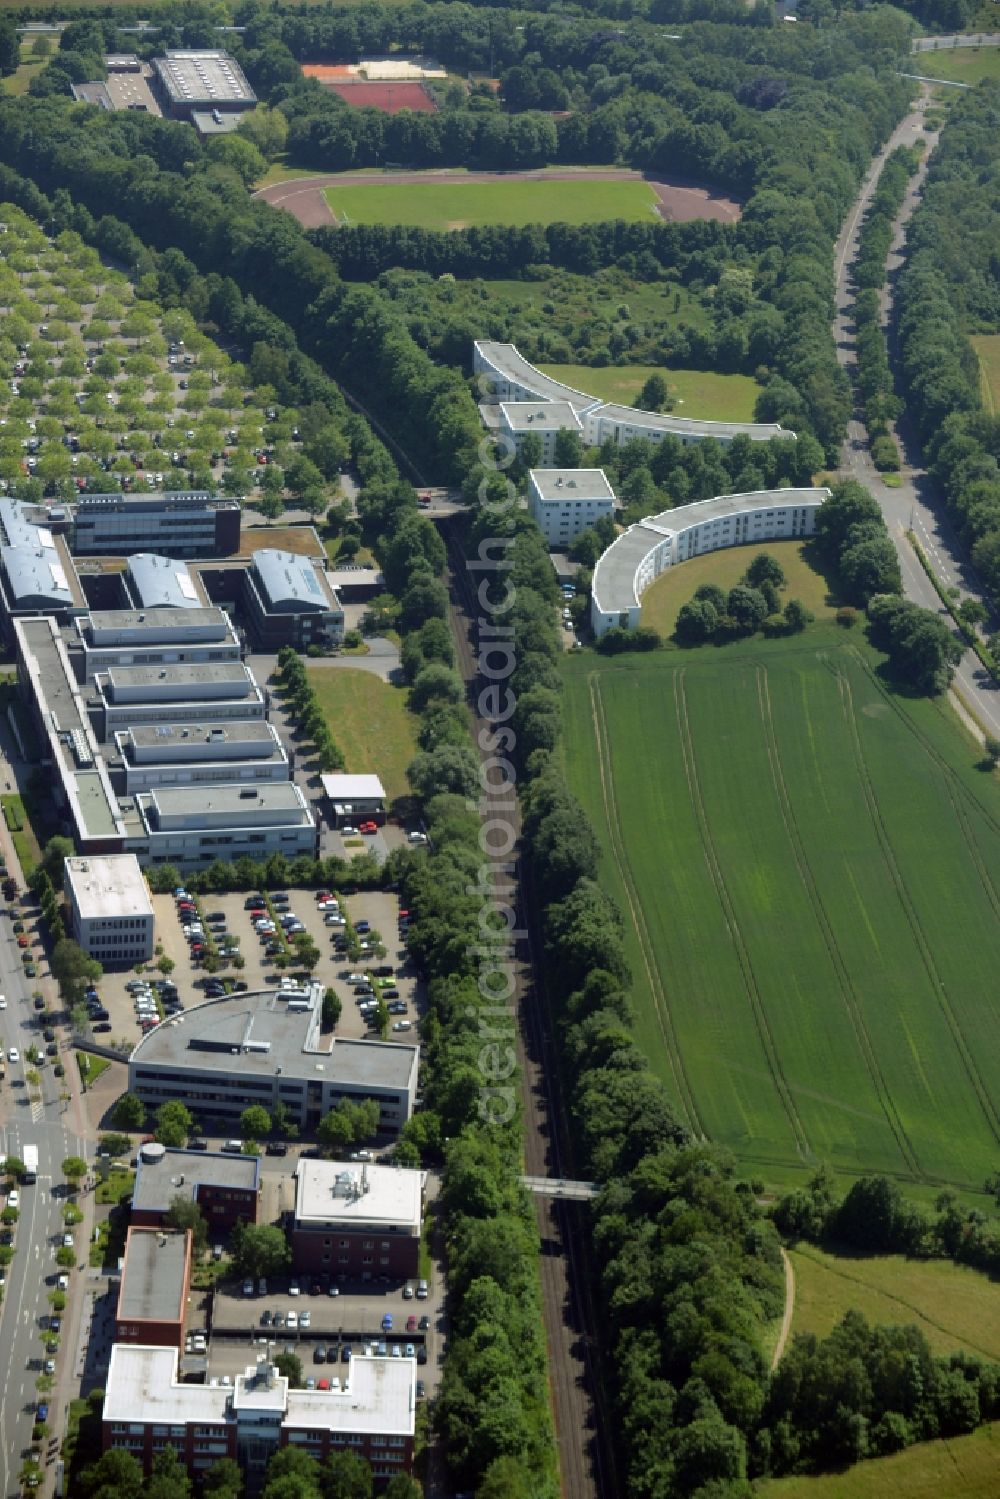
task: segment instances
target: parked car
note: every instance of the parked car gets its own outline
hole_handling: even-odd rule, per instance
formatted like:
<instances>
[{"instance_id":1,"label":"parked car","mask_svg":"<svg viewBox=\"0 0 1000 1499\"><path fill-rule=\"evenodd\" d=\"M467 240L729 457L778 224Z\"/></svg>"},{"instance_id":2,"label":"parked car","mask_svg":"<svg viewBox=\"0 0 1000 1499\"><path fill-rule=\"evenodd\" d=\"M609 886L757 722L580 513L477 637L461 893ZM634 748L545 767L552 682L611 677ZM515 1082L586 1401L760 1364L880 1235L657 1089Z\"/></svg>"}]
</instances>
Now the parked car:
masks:
<instances>
[{"instance_id":1,"label":"parked car","mask_svg":"<svg viewBox=\"0 0 1000 1499\"><path fill-rule=\"evenodd\" d=\"M313 1360L315 1364L324 1364L327 1359L327 1351L324 1345L320 1344L315 1347L313 1354Z\"/></svg>"},{"instance_id":2,"label":"parked car","mask_svg":"<svg viewBox=\"0 0 1000 1499\"><path fill-rule=\"evenodd\" d=\"M362 920L355 923L355 931L359 934L364 934L370 932L371 928L370 922L366 920Z\"/></svg>"}]
</instances>

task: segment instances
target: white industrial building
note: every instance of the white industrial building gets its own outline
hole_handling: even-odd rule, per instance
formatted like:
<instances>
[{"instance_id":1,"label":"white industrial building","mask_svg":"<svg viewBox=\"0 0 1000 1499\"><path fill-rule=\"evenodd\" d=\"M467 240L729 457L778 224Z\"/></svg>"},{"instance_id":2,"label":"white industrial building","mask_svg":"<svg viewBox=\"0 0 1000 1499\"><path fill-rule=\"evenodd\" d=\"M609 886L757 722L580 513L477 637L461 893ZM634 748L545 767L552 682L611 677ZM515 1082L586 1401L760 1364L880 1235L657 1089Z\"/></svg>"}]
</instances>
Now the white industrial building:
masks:
<instances>
[{"instance_id":1,"label":"white industrial building","mask_svg":"<svg viewBox=\"0 0 1000 1499\"><path fill-rule=\"evenodd\" d=\"M499 433L511 443L520 457L524 439L529 434L535 434L541 441L541 453L538 460L539 467L552 467L556 461L556 442L560 431L571 431L584 441L584 426L573 406L565 401L534 401L501 403L499 410L500 416Z\"/></svg>"},{"instance_id":2,"label":"white industrial building","mask_svg":"<svg viewBox=\"0 0 1000 1499\"><path fill-rule=\"evenodd\" d=\"M168 863L190 868L202 867L218 859L232 861L244 855L260 862L279 852L291 860L299 856L316 858L319 838L316 823L302 789L288 781L248 787L239 784L158 786L122 803L124 809L133 810L139 824L126 846L141 850L144 862L153 865Z\"/></svg>"},{"instance_id":3,"label":"white industrial building","mask_svg":"<svg viewBox=\"0 0 1000 1499\"><path fill-rule=\"evenodd\" d=\"M669 434L684 443L697 442L710 437L726 445L740 434L758 442L778 437L796 437L777 424L767 424L712 421L644 411L609 403L565 385L533 367L512 344L489 341L474 342L473 369L480 378L481 403L487 408L500 404L501 412L500 426L503 431L503 407L512 403L551 403L572 409L581 424L584 446L596 446L610 439L620 447L635 437L657 443Z\"/></svg>"},{"instance_id":4,"label":"white industrial building","mask_svg":"<svg viewBox=\"0 0 1000 1499\"><path fill-rule=\"evenodd\" d=\"M291 775L290 761L274 725L262 720L235 720L224 724L170 723L132 726L114 733L115 754L108 757L109 771L119 790L130 794L164 785L192 785L198 783L233 783L288 782Z\"/></svg>"},{"instance_id":5,"label":"white industrial building","mask_svg":"<svg viewBox=\"0 0 1000 1499\"><path fill-rule=\"evenodd\" d=\"M83 950L106 967L127 967L152 958L154 949L154 912L147 884L135 854L68 856L64 862L64 890L70 913L70 933Z\"/></svg>"},{"instance_id":6,"label":"white industrial building","mask_svg":"<svg viewBox=\"0 0 1000 1499\"><path fill-rule=\"evenodd\" d=\"M74 618L71 625L70 654L82 682L92 682L97 675L112 668L187 664L208 664L226 661L240 662L242 652L241 643L229 616L221 608L210 607L185 610L168 609L94 611Z\"/></svg>"},{"instance_id":7,"label":"white industrial building","mask_svg":"<svg viewBox=\"0 0 1000 1499\"><path fill-rule=\"evenodd\" d=\"M0 496L0 592L6 618L47 614L67 617L88 607L64 538L50 530L46 510Z\"/></svg>"},{"instance_id":8,"label":"white industrial building","mask_svg":"<svg viewBox=\"0 0 1000 1499\"><path fill-rule=\"evenodd\" d=\"M707 552L738 545L764 545L774 540L804 537L814 534L816 512L831 492L824 488L790 488L720 496L657 514L635 524L617 538L598 560L592 577L591 624L597 637L613 626L636 627L640 622L642 593L665 569Z\"/></svg>"},{"instance_id":9,"label":"white industrial building","mask_svg":"<svg viewBox=\"0 0 1000 1499\"><path fill-rule=\"evenodd\" d=\"M291 986L229 996L190 1007L140 1040L129 1058L129 1087L152 1111L168 1099L183 1098L196 1115L235 1121L246 1107L259 1103L272 1112L280 1100L301 1130L313 1129L341 1100L375 1099L380 1107L379 1133L395 1137L412 1114L417 1085L419 1050L418 1045L334 1038L322 1032L323 983L313 982L301 989Z\"/></svg>"},{"instance_id":10,"label":"white industrial building","mask_svg":"<svg viewBox=\"0 0 1000 1499\"><path fill-rule=\"evenodd\" d=\"M177 559L150 553L139 553L129 557L125 571L122 575L123 607L139 610L160 609L200 609L208 606L210 602L199 579L191 571L186 563Z\"/></svg>"},{"instance_id":11,"label":"white industrial building","mask_svg":"<svg viewBox=\"0 0 1000 1499\"><path fill-rule=\"evenodd\" d=\"M550 549L562 550L600 518L613 515L616 503L614 492L603 469L543 469L530 469L528 477L528 500L530 513L539 526Z\"/></svg>"}]
</instances>

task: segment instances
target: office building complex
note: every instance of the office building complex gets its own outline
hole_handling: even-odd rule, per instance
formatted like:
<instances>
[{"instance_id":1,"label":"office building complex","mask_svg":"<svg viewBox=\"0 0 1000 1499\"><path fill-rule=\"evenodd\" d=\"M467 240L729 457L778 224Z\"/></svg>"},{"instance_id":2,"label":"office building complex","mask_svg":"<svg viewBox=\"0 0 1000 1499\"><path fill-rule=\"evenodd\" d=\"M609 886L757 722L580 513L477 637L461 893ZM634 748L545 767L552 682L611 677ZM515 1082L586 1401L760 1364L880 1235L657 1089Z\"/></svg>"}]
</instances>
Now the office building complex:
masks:
<instances>
[{"instance_id":1,"label":"office building complex","mask_svg":"<svg viewBox=\"0 0 1000 1499\"><path fill-rule=\"evenodd\" d=\"M115 1343L165 1347L180 1352L184 1345L184 1325L191 1282L192 1256L192 1235L190 1231L177 1232L133 1226L127 1232L115 1319Z\"/></svg>"},{"instance_id":2,"label":"office building complex","mask_svg":"<svg viewBox=\"0 0 1000 1499\"><path fill-rule=\"evenodd\" d=\"M314 644L327 647L342 641L344 633L344 611L318 559L289 552L265 549L256 552L245 576L243 599L250 629L259 650L275 651L288 644L300 650Z\"/></svg>"},{"instance_id":3,"label":"office building complex","mask_svg":"<svg viewBox=\"0 0 1000 1499\"><path fill-rule=\"evenodd\" d=\"M131 1222L134 1227L164 1227L172 1203L178 1197L197 1204L207 1224L211 1243L218 1243L240 1222L252 1224L257 1222L261 1161L258 1155L173 1149L150 1140L140 1147L132 1198Z\"/></svg>"}]
</instances>

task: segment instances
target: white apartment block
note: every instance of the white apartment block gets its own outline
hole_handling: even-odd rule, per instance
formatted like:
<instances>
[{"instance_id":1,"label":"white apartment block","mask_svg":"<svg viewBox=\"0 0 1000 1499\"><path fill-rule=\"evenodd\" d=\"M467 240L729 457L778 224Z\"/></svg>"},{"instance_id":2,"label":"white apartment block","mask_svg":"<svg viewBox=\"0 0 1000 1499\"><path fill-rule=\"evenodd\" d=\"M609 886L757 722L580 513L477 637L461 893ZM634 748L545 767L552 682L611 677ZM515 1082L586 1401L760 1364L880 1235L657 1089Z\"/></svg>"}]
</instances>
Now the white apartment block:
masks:
<instances>
[{"instance_id":1,"label":"white apartment block","mask_svg":"<svg viewBox=\"0 0 1000 1499\"><path fill-rule=\"evenodd\" d=\"M530 433L537 435L541 442L540 467L553 467L556 461L556 441L560 432L566 430L574 432L583 440L584 427L574 407L565 401L545 402L533 401L501 404L499 434L513 444L515 451L520 455L524 439Z\"/></svg>"},{"instance_id":2,"label":"white apartment block","mask_svg":"<svg viewBox=\"0 0 1000 1499\"><path fill-rule=\"evenodd\" d=\"M107 967L126 967L151 958L154 950L154 913L148 887L135 854L109 854L67 858L64 862L64 889L70 912L70 933L84 951Z\"/></svg>"},{"instance_id":3,"label":"white apartment block","mask_svg":"<svg viewBox=\"0 0 1000 1499\"><path fill-rule=\"evenodd\" d=\"M720 496L664 512L638 522L618 537L599 559L592 578L591 623L597 637L616 624L634 629L641 621L641 594L664 570L704 553L736 545L767 545L770 541L812 536L817 512L831 491L824 488L784 489Z\"/></svg>"},{"instance_id":4,"label":"white apartment block","mask_svg":"<svg viewBox=\"0 0 1000 1499\"><path fill-rule=\"evenodd\" d=\"M563 550L582 532L592 527L597 518L614 515L615 495L603 469L532 469L528 476L529 511L539 526L550 549Z\"/></svg>"}]
</instances>

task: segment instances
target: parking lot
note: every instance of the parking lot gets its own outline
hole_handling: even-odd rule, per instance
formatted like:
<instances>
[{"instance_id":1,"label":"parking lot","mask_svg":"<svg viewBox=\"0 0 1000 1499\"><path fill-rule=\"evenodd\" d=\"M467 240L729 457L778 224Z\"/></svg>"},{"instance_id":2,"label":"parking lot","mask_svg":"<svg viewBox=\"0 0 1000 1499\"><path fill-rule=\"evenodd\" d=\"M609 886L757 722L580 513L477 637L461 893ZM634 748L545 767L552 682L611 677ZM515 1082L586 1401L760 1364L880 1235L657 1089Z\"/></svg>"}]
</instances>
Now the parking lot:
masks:
<instances>
[{"instance_id":1,"label":"parking lot","mask_svg":"<svg viewBox=\"0 0 1000 1499\"><path fill-rule=\"evenodd\" d=\"M394 969L389 986L399 991L393 1002L407 1008L391 1016L392 1023L410 1025L410 1031L389 1032L390 1037L417 1039L420 1001L416 972L398 932L398 897L386 892L363 892L344 898L343 905L353 923L368 922L382 942L353 963L335 949L334 939L343 929L325 923L327 913L317 908L316 891L289 889L286 912L297 916L321 953L312 976L326 987L332 987L341 999L342 1010L335 1034L350 1039L373 1036L345 978L352 971L362 972L373 966L390 966ZM168 979L177 986L179 1003L185 1008L205 1001L204 984L208 977L246 985L250 991L263 989L302 970L291 949L286 966L281 967L254 929L244 892L199 896L206 931L214 932L216 945L225 931L242 957L242 968L225 964L212 976L194 960L172 895L154 895L157 949L174 963ZM134 997L128 986L138 981L135 969L105 974L97 986L101 1004L108 1010L108 1031L95 1032L94 1040L133 1045L142 1037ZM158 952L141 977L151 982L160 978ZM224 924L211 924L208 918L218 912L226 918Z\"/></svg>"}]
</instances>

